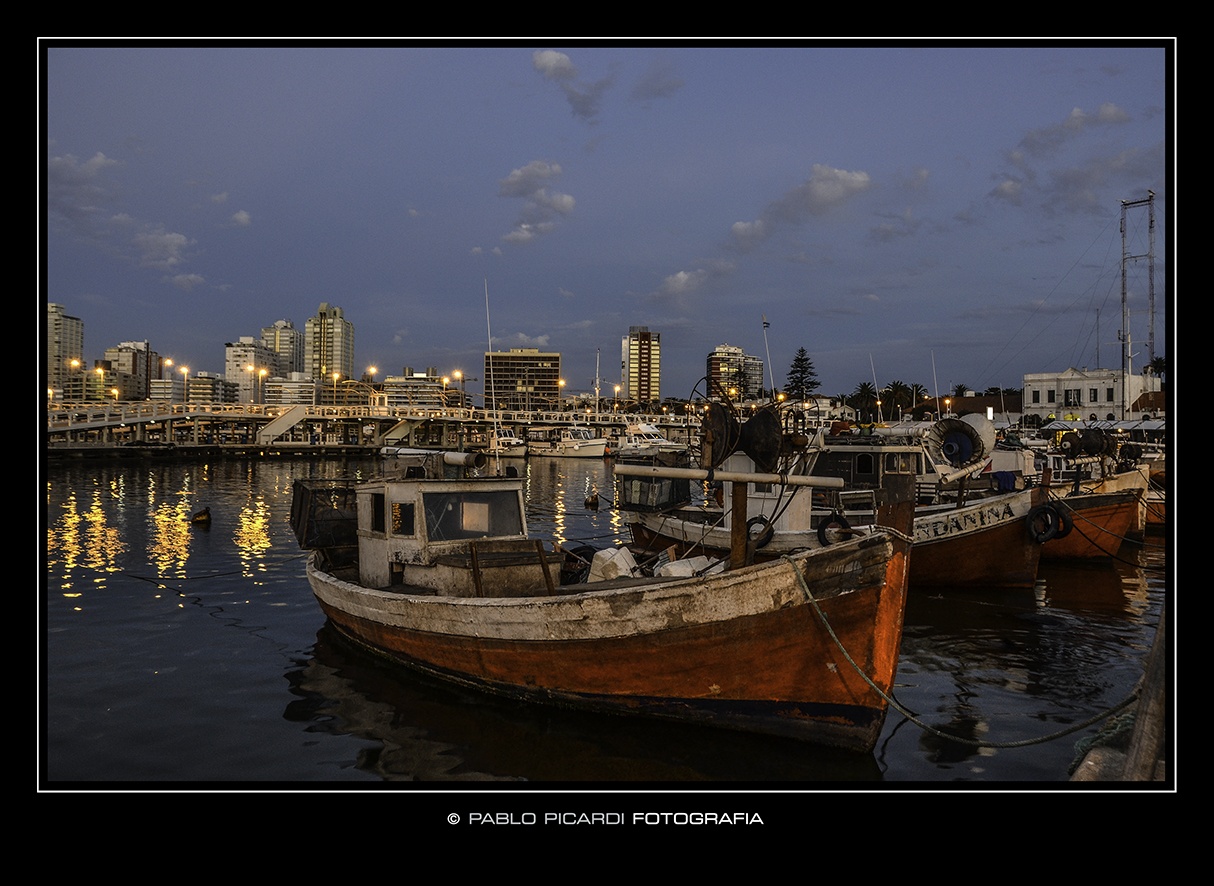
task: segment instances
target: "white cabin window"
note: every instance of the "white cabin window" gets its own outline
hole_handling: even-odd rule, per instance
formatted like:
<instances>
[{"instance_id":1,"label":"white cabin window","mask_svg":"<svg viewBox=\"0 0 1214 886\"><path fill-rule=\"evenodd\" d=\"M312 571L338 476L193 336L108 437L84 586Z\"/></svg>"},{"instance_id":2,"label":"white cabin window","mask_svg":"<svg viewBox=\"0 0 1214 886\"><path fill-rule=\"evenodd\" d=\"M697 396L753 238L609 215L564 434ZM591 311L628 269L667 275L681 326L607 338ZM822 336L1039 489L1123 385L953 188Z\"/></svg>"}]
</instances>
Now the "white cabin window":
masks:
<instances>
[{"instance_id":1,"label":"white cabin window","mask_svg":"<svg viewBox=\"0 0 1214 886\"><path fill-rule=\"evenodd\" d=\"M515 536L523 534L524 528L517 493L512 490L431 493L423 494L427 534L432 541L454 540L472 538Z\"/></svg>"}]
</instances>

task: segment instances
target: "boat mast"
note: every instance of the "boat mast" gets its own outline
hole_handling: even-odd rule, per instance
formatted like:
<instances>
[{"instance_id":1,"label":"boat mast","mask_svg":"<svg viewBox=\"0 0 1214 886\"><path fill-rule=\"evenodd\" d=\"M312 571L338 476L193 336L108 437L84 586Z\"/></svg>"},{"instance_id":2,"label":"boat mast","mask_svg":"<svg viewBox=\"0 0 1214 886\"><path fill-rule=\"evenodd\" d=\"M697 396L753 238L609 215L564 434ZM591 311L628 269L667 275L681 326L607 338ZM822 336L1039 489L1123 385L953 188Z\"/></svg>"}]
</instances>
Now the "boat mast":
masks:
<instances>
[{"instance_id":1,"label":"boat mast","mask_svg":"<svg viewBox=\"0 0 1214 886\"><path fill-rule=\"evenodd\" d=\"M595 413L597 421L600 410L600 404L599 400L600 394L600 383L601 381L599 373L600 364L599 363L600 349L596 348L596 371L594 387L595 395Z\"/></svg>"},{"instance_id":2,"label":"boat mast","mask_svg":"<svg viewBox=\"0 0 1214 886\"><path fill-rule=\"evenodd\" d=\"M489 299L487 287L487 277L484 281L485 293L486 319L488 352L486 356L486 372L487 394L493 398L492 410L494 433L492 437L496 440L500 435L500 421L496 406L496 392L493 380L493 368L492 339L489 309ZM493 448L498 473L501 473L501 457L499 445L494 444ZM485 407L489 407L488 401Z\"/></svg>"},{"instance_id":3,"label":"boat mast","mask_svg":"<svg viewBox=\"0 0 1214 886\"><path fill-rule=\"evenodd\" d=\"M1155 313L1154 284L1154 233L1155 229L1154 192L1148 189L1148 198L1140 200L1121 201L1121 222L1122 252L1121 285L1122 323L1121 337L1122 345L1122 418L1124 419L1129 408L1130 386L1130 342L1129 319L1127 295L1127 268L1129 261L1144 258L1148 258L1148 365L1153 364L1155 358L1154 337ZM1142 206L1148 207L1148 250L1146 254L1129 254L1127 247L1126 215L1129 208Z\"/></svg>"}]
</instances>

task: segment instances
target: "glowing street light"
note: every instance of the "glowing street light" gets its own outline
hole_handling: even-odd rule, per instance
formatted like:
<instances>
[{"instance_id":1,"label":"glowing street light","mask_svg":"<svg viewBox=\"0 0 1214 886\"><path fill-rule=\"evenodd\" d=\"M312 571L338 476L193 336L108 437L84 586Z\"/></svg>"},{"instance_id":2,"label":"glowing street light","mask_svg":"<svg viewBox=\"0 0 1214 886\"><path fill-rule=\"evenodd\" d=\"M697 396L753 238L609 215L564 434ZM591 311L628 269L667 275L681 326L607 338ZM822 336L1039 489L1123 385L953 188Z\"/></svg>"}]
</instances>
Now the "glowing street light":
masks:
<instances>
[{"instance_id":1,"label":"glowing street light","mask_svg":"<svg viewBox=\"0 0 1214 886\"><path fill-rule=\"evenodd\" d=\"M336 407L337 404L337 382L340 376L340 373L335 371L333 374L334 391L334 395L333 402Z\"/></svg>"},{"instance_id":2,"label":"glowing street light","mask_svg":"<svg viewBox=\"0 0 1214 886\"><path fill-rule=\"evenodd\" d=\"M621 386L617 384L614 387L613 412L618 412L618 399L621 388Z\"/></svg>"},{"instance_id":3,"label":"glowing street light","mask_svg":"<svg viewBox=\"0 0 1214 886\"><path fill-rule=\"evenodd\" d=\"M189 399L189 390L188 386L189 366L181 366L179 371L183 374L183 402L188 403Z\"/></svg>"}]
</instances>

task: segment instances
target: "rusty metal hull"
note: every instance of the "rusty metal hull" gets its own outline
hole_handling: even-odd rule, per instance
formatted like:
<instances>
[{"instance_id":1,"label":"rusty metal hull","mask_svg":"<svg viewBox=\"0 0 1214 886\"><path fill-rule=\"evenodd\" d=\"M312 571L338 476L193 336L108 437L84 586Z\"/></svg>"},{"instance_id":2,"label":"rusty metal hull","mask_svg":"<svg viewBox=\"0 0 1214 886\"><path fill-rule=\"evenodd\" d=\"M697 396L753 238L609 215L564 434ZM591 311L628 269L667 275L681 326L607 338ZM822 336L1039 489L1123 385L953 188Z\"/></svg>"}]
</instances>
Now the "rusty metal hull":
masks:
<instances>
[{"instance_id":1,"label":"rusty metal hull","mask_svg":"<svg viewBox=\"0 0 1214 886\"><path fill-rule=\"evenodd\" d=\"M1142 489L1125 489L1115 492L1070 495L1054 500L1054 506L1063 508L1070 518L1071 528L1063 537L1056 537L1043 544L1042 557L1048 559L1097 558L1116 555L1126 537L1137 530Z\"/></svg>"},{"instance_id":2,"label":"rusty metal hull","mask_svg":"<svg viewBox=\"0 0 1214 886\"><path fill-rule=\"evenodd\" d=\"M477 689L528 701L616 713L638 714L787 737L869 753L880 734L899 655L909 567L910 538L891 531L827 548L709 576L624 581L578 586L580 593L516 598L457 598L364 588L319 570L311 557L306 574L322 610L341 634L398 663Z\"/></svg>"}]
</instances>

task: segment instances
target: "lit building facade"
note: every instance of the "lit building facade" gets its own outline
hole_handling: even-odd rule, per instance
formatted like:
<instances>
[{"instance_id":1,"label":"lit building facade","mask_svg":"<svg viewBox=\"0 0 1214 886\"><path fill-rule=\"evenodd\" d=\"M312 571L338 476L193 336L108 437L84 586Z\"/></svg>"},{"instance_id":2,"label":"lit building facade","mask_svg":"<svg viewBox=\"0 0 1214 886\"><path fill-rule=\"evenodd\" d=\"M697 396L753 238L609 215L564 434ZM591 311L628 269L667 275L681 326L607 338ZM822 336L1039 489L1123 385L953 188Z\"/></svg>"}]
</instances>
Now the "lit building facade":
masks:
<instances>
[{"instance_id":1,"label":"lit building facade","mask_svg":"<svg viewBox=\"0 0 1214 886\"><path fill-rule=\"evenodd\" d=\"M306 321L304 341L304 371L318 382L318 395L321 403L331 402L326 396L326 391L333 390L326 383L333 383L335 373L338 380L353 377L355 332L353 324L345 318L341 308L322 302L317 314Z\"/></svg>"},{"instance_id":2,"label":"lit building facade","mask_svg":"<svg viewBox=\"0 0 1214 886\"><path fill-rule=\"evenodd\" d=\"M237 342L225 343L225 379L236 384L238 391L237 397L239 402L254 403L264 402L264 384L267 379L280 374L275 370L277 355L266 347L262 340L249 336L241 336Z\"/></svg>"},{"instance_id":3,"label":"lit building facade","mask_svg":"<svg viewBox=\"0 0 1214 886\"><path fill-rule=\"evenodd\" d=\"M81 319L66 314L63 305L48 302L47 311L47 336L46 347L47 369L47 385L53 396L61 396L67 377L80 375L84 369L83 349L84 345L84 325Z\"/></svg>"},{"instance_id":4,"label":"lit building facade","mask_svg":"<svg viewBox=\"0 0 1214 886\"><path fill-rule=\"evenodd\" d=\"M291 373L304 372L304 331L296 328L291 320L277 320L272 326L262 328L261 342L274 356L274 364L271 368L270 377L288 377Z\"/></svg>"},{"instance_id":5,"label":"lit building facade","mask_svg":"<svg viewBox=\"0 0 1214 886\"><path fill-rule=\"evenodd\" d=\"M500 352L486 352L484 356L485 406L491 409L512 409L530 411L559 409L561 400L561 354L554 352L543 352L530 347Z\"/></svg>"},{"instance_id":6,"label":"lit building facade","mask_svg":"<svg viewBox=\"0 0 1214 886\"><path fill-rule=\"evenodd\" d=\"M1120 370L1104 369L1093 370L1069 368L1062 373L1036 373L1023 375L1022 414L1042 423L1055 419L1078 421L1124 421L1144 418L1144 411L1138 405L1146 394L1161 391L1161 379L1148 371L1141 374L1124 373Z\"/></svg>"},{"instance_id":7,"label":"lit building facade","mask_svg":"<svg viewBox=\"0 0 1214 886\"><path fill-rule=\"evenodd\" d=\"M706 375L708 382L708 395L710 399L718 399L723 391L734 400L750 399L759 397L763 390L763 376L764 364L759 358L745 354L742 348L721 343L707 357Z\"/></svg>"},{"instance_id":8,"label":"lit building facade","mask_svg":"<svg viewBox=\"0 0 1214 886\"><path fill-rule=\"evenodd\" d=\"M632 326L622 341L621 366L621 395L624 399L644 403L660 401L661 348L660 333L651 332L646 326Z\"/></svg>"}]
</instances>

